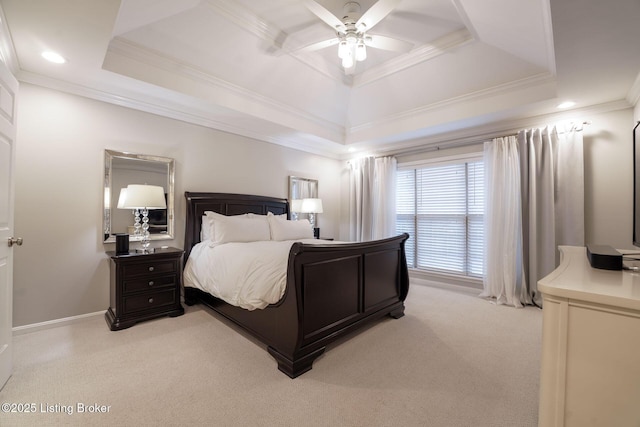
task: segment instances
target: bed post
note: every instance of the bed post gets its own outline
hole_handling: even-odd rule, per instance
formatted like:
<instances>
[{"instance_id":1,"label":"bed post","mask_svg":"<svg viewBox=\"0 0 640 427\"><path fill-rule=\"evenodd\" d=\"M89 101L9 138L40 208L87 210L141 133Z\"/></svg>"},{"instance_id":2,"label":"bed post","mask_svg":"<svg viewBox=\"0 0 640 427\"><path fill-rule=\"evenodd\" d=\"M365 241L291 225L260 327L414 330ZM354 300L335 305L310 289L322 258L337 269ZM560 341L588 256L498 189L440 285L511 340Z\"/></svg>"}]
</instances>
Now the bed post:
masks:
<instances>
[{"instance_id":1,"label":"bed post","mask_svg":"<svg viewBox=\"0 0 640 427\"><path fill-rule=\"evenodd\" d=\"M320 348L295 360L295 361L288 358L280 353L275 349L269 345L268 351L277 362L279 370L284 373L292 379L297 377L310 370L315 359L324 353L325 347Z\"/></svg>"}]
</instances>

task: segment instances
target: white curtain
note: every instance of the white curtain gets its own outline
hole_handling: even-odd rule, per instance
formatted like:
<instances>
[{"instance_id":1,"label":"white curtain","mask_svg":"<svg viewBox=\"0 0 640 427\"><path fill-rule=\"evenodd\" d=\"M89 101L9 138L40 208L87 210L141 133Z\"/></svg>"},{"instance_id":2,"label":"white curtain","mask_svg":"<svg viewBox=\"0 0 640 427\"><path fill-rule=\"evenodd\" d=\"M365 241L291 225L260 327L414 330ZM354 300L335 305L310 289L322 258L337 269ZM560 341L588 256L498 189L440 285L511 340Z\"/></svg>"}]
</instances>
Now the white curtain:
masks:
<instances>
[{"instance_id":1,"label":"white curtain","mask_svg":"<svg viewBox=\"0 0 640 427\"><path fill-rule=\"evenodd\" d=\"M522 228L520 174L520 159L518 153L518 141L514 135L504 138L497 138L484 144L485 190L485 212L484 219L485 241L485 264L484 289L480 296L494 298L498 304L505 304L521 307L520 296L526 289L522 266Z\"/></svg>"},{"instance_id":2,"label":"white curtain","mask_svg":"<svg viewBox=\"0 0 640 427\"><path fill-rule=\"evenodd\" d=\"M486 190L485 280L482 296L496 299L497 302L517 306L524 304L541 304L541 297L537 289L537 281L554 270L558 263L557 245L584 245L584 169L582 133L576 129L563 130L555 127L541 129L523 130L515 137L499 138L485 144ZM513 211L513 200L520 200L519 215Z\"/></svg>"},{"instance_id":3,"label":"white curtain","mask_svg":"<svg viewBox=\"0 0 640 427\"><path fill-rule=\"evenodd\" d=\"M379 158L368 157L349 161L350 167L350 241L366 241L395 236L396 196L396 174L397 162L394 157L385 157Z\"/></svg>"},{"instance_id":4,"label":"white curtain","mask_svg":"<svg viewBox=\"0 0 640 427\"><path fill-rule=\"evenodd\" d=\"M540 129L524 130L517 133L521 156L521 171L523 210L523 242L524 268L528 285L528 299L523 302L541 305L541 296L537 289L537 282L555 269L558 263L558 255L557 246L562 245L584 246L584 170L583 139L581 129L564 129L553 126Z\"/></svg>"}]
</instances>

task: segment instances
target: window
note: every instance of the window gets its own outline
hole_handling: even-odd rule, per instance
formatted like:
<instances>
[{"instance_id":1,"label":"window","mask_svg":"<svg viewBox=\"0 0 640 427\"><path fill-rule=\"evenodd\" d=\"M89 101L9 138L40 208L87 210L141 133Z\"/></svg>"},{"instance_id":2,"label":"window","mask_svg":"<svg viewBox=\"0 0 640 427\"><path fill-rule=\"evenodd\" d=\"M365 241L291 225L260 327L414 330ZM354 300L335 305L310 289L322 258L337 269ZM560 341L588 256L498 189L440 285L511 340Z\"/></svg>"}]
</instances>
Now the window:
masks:
<instances>
[{"instance_id":1,"label":"window","mask_svg":"<svg viewBox=\"0 0 640 427\"><path fill-rule=\"evenodd\" d=\"M407 232L411 236L405 245L409 267L425 270L477 277L483 277L483 232L484 192L483 187L484 169L482 160L461 160L455 163L421 166L417 168L399 170L397 176L397 213L396 226L398 232Z\"/></svg>"}]
</instances>

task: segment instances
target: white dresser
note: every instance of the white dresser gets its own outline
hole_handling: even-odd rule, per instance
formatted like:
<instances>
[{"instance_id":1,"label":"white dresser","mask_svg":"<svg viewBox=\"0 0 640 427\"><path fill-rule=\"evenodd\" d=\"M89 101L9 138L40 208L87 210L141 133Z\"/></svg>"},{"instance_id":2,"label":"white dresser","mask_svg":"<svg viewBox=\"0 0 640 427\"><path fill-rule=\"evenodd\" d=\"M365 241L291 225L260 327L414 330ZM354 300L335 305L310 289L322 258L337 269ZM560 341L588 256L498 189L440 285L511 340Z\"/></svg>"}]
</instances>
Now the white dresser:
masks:
<instances>
[{"instance_id":1,"label":"white dresser","mask_svg":"<svg viewBox=\"0 0 640 427\"><path fill-rule=\"evenodd\" d=\"M539 414L539 426L598 426L640 426L640 273L595 269L590 266L584 247L560 246L561 262L558 268L537 284L543 296L543 326Z\"/></svg>"}]
</instances>

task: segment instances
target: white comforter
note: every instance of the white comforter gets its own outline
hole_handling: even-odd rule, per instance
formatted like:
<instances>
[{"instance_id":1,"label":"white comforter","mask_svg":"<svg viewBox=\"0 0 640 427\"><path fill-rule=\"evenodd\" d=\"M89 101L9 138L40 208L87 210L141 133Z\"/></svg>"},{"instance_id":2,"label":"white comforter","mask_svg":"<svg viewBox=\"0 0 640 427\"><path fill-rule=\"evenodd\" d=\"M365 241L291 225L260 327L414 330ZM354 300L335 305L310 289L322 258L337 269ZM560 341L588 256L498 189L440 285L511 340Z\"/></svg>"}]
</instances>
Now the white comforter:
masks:
<instances>
[{"instance_id":1,"label":"white comforter","mask_svg":"<svg viewBox=\"0 0 640 427\"><path fill-rule=\"evenodd\" d=\"M201 289L230 304L250 310L261 309L280 300L284 294L286 286L286 274L289 251L294 241L265 241L245 243L231 243L217 244L207 241L194 246L186 263L184 273L184 285ZM299 242L318 244L335 242L312 239L304 239Z\"/></svg>"}]
</instances>

